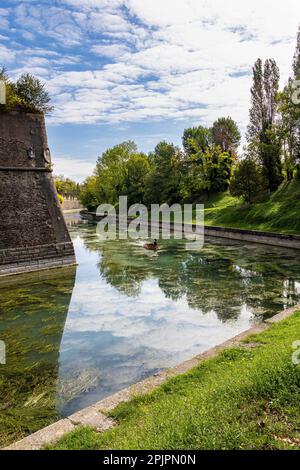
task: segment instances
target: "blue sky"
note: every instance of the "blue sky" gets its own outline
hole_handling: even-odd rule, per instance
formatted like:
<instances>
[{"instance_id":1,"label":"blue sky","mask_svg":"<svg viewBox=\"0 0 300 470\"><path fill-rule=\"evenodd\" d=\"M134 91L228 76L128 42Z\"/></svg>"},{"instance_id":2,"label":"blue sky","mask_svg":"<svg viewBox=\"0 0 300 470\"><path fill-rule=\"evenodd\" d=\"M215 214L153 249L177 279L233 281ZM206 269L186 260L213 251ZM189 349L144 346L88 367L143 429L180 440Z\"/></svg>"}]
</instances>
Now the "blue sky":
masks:
<instances>
[{"instance_id":1,"label":"blue sky","mask_svg":"<svg viewBox=\"0 0 300 470\"><path fill-rule=\"evenodd\" d=\"M209 125L218 117L230 115L237 121L244 132L248 119L252 66L257 57L277 59L284 84L290 72L300 14L300 0L286 0L280 3L269 0L162 0L61 0L28 1L0 0L0 63L6 66L13 79L25 71L35 74L45 82L56 110L47 119L49 141L56 174L63 173L80 181L92 172L97 156L108 147L128 139L135 140L142 151L151 151L157 142L164 139L180 144L184 127L200 124Z\"/></svg>"}]
</instances>

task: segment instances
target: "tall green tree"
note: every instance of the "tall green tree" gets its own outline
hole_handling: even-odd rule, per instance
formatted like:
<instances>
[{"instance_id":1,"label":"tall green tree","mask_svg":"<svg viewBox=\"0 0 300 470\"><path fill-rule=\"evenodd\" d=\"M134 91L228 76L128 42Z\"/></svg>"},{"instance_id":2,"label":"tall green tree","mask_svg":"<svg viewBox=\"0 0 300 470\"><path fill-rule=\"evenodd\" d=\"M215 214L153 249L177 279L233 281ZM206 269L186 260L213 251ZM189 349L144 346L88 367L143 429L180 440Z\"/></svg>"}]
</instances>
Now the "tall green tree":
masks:
<instances>
[{"instance_id":1,"label":"tall green tree","mask_svg":"<svg viewBox=\"0 0 300 470\"><path fill-rule=\"evenodd\" d=\"M64 197L71 198L76 198L79 196L80 190L80 184L77 183L69 178L67 178L63 175L56 175L58 176L54 176L54 180L57 192Z\"/></svg>"},{"instance_id":2,"label":"tall green tree","mask_svg":"<svg viewBox=\"0 0 300 470\"><path fill-rule=\"evenodd\" d=\"M299 26L293 63L293 72L282 92L279 94L278 99L280 115L278 130L281 134L283 148L284 164L287 180L291 180L293 177L295 168L300 166L300 106L297 99L295 102L296 90L299 90L300 86L300 26ZM295 81L299 80L299 84Z\"/></svg>"},{"instance_id":3,"label":"tall green tree","mask_svg":"<svg viewBox=\"0 0 300 470\"><path fill-rule=\"evenodd\" d=\"M154 152L149 155L150 162L152 168L147 178L145 192L145 200L147 204L158 203L160 204L165 203L172 204L180 201L180 192L182 176L182 171L183 155L179 148L168 142L162 140L155 148Z\"/></svg>"},{"instance_id":4,"label":"tall green tree","mask_svg":"<svg viewBox=\"0 0 300 470\"><path fill-rule=\"evenodd\" d=\"M251 204L262 190L263 190L264 186L264 182L260 167L253 159L248 156L237 164L230 182L230 187L229 187L231 195L235 197L242 197L247 203Z\"/></svg>"},{"instance_id":5,"label":"tall green tree","mask_svg":"<svg viewBox=\"0 0 300 470\"><path fill-rule=\"evenodd\" d=\"M212 127L212 138L215 145L220 146L223 152L227 152L233 155L237 154L237 149L239 145L241 140L241 135L237 123L230 117L222 117L215 121Z\"/></svg>"},{"instance_id":6,"label":"tall green tree","mask_svg":"<svg viewBox=\"0 0 300 470\"><path fill-rule=\"evenodd\" d=\"M139 153L135 143L131 141L126 141L107 150L98 158L96 166L95 174L97 182L98 199L104 203L110 203L114 205L118 205L119 196L124 195L128 196L128 204L138 203L143 201L146 182L146 179L150 170L150 165L148 157L145 154Z\"/></svg>"},{"instance_id":7,"label":"tall green tree","mask_svg":"<svg viewBox=\"0 0 300 470\"><path fill-rule=\"evenodd\" d=\"M21 99L22 105L24 107L29 111L44 113L49 113L54 109L50 104L51 99L45 87L45 84L43 83L37 78L29 74L23 74L17 81L15 85L15 91L17 96Z\"/></svg>"},{"instance_id":8,"label":"tall green tree","mask_svg":"<svg viewBox=\"0 0 300 470\"><path fill-rule=\"evenodd\" d=\"M293 60L293 73L294 79L300 79L300 26L299 24L298 30L296 43L296 47Z\"/></svg>"},{"instance_id":9,"label":"tall green tree","mask_svg":"<svg viewBox=\"0 0 300 470\"><path fill-rule=\"evenodd\" d=\"M95 175L87 177L81 186L79 197L81 204L89 210L94 210L103 202L105 197L98 179Z\"/></svg>"},{"instance_id":10,"label":"tall green tree","mask_svg":"<svg viewBox=\"0 0 300 470\"><path fill-rule=\"evenodd\" d=\"M183 134L182 141L185 152L189 156L199 152L199 151L204 152L211 145L212 141L212 136L211 129L207 128L203 126L194 127L185 129Z\"/></svg>"},{"instance_id":11,"label":"tall green tree","mask_svg":"<svg viewBox=\"0 0 300 470\"><path fill-rule=\"evenodd\" d=\"M278 124L278 131L281 135L284 161L284 166L287 180L290 181L293 177L296 166L300 164L300 137L299 133L300 129L300 106L293 103L294 86L293 85L294 81L290 78L287 84L279 95L279 104L280 118Z\"/></svg>"},{"instance_id":12,"label":"tall green tree","mask_svg":"<svg viewBox=\"0 0 300 470\"><path fill-rule=\"evenodd\" d=\"M279 69L276 63L273 59L267 59L263 65L261 59L258 59L253 68L253 85L251 89L251 97L250 120L248 128L247 138L253 152L262 166L263 173L268 183L268 187L270 191L276 190L282 181L281 144L278 140L275 124L278 110L278 103L277 98L279 87L279 82L280 76Z\"/></svg>"}]
</instances>

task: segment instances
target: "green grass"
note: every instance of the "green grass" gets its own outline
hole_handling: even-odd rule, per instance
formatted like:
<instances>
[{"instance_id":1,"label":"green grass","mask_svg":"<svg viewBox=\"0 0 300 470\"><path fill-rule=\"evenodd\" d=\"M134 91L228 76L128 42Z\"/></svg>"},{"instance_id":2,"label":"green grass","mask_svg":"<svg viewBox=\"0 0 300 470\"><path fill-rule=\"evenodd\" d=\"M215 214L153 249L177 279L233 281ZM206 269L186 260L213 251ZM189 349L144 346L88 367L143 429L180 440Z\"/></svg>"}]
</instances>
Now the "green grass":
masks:
<instances>
[{"instance_id":1,"label":"green grass","mask_svg":"<svg viewBox=\"0 0 300 470\"><path fill-rule=\"evenodd\" d=\"M205 224L210 225L239 228L244 229L300 234L300 180L293 180L292 182L283 184L268 200L248 206L242 203L240 199L231 197L229 193L218 194L208 199L205 203Z\"/></svg>"},{"instance_id":2,"label":"green grass","mask_svg":"<svg viewBox=\"0 0 300 470\"><path fill-rule=\"evenodd\" d=\"M300 421L299 401L300 397L300 366L292 363L292 343L300 339L300 311L293 316L258 335L252 335L242 346L225 350L216 357L204 362L190 372L172 379L155 391L118 406L111 414L119 423L115 428L102 434L96 432L89 428L82 427L67 435L55 445L49 448L62 449L261 449L300 449L300 439L299 435Z\"/></svg>"}]
</instances>

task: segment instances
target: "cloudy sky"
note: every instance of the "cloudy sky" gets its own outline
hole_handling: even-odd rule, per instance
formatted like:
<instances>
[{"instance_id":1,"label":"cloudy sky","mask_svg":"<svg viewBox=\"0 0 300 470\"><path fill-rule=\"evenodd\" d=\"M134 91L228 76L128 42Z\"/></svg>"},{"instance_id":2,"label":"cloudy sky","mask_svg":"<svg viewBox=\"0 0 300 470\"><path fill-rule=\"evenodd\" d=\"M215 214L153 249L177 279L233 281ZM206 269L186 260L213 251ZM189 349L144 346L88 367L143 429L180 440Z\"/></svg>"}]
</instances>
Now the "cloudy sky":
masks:
<instances>
[{"instance_id":1,"label":"cloudy sky","mask_svg":"<svg viewBox=\"0 0 300 470\"><path fill-rule=\"evenodd\" d=\"M279 64L283 84L290 73L297 29L300 22L300 0L286 0L282 3L270 0L41 0L0 0L0 63L6 66L12 78L23 72L33 73L45 81L56 109L47 119L49 140L55 166L55 174L62 173L80 180L91 173L97 156L106 148L127 139L134 139L143 151L150 151L159 140L165 139L180 145L183 128L200 123L210 125L216 117L231 115L244 131L247 124L251 81L251 68L257 58L274 57Z\"/></svg>"}]
</instances>

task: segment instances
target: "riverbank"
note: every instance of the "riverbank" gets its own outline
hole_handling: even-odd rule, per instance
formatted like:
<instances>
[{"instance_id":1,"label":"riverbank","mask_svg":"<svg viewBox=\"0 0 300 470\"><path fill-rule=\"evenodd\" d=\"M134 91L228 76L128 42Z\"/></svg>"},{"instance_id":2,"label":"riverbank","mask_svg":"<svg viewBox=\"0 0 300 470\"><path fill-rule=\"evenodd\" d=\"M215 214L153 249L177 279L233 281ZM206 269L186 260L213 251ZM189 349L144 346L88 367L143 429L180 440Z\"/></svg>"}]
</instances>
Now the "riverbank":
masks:
<instances>
[{"instance_id":1,"label":"riverbank","mask_svg":"<svg viewBox=\"0 0 300 470\"><path fill-rule=\"evenodd\" d=\"M295 179L291 182L285 183L265 201L258 202L250 206L242 203L240 199L232 197L228 192L215 195L204 201L205 207L205 225L210 226L216 226L249 230L255 230L269 232L276 232L288 234L300 234L300 181Z\"/></svg>"},{"instance_id":2,"label":"riverbank","mask_svg":"<svg viewBox=\"0 0 300 470\"><path fill-rule=\"evenodd\" d=\"M283 183L280 188L267 199L250 205L243 203L240 198L234 198L227 192L213 195L203 202L205 208L204 221L208 230L211 227L230 228L256 232L264 232L265 234L300 235L300 181L296 179L288 183ZM96 216L96 212L84 210L81 213L86 220L92 223L99 221L102 217ZM194 216L194 223L196 220L196 216Z\"/></svg>"},{"instance_id":3,"label":"riverbank","mask_svg":"<svg viewBox=\"0 0 300 470\"><path fill-rule=\"evenodd\" d=\"M201 363L190 372L172 378L156 390L145 395L138 396L127 403L123 403L109 413L110 417L117 421L117 426L103 433L98 433L89 427L79 427L50 448L57 449L257 449L300 449L300 441L298 432L300 420L299 404L300 394L300 365L293 364L292 355L297 359L293 346L294 342L300 340L300 311L258 334L249 336L234 347L226 349L215 357Z\"/></svg>"}]
</instances>

